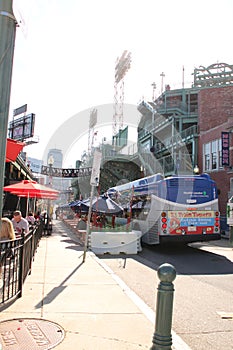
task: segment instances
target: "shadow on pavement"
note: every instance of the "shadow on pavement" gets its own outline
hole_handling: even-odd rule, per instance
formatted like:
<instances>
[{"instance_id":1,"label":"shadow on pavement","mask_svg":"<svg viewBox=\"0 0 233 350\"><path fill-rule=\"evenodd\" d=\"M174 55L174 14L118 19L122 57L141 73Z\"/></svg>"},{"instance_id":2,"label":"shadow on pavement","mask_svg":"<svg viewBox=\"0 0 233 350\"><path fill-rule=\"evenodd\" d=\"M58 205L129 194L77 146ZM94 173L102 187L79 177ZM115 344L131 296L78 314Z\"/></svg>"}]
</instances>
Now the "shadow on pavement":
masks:
<instances>
[{"instance_id":1,"label":"shadow on pavement","mask_svg":"<svg viewBox=\"0 0 233 350\"><path fill-rule=\"evenodd\" d=\"M124 254L114 255L106 254L102 255L98 255L98 258L103 260L110 259L121 259L121 268L126 267L126 260L129 258L133 259L157 271L160 265L164 263L169 263L175 266L178 274L189 275L214 275L233 274L233 262L223 255L214 253L201 249L197 246L181 245L176 245L147 246L143 246L143 250L136 255L128 255Z\"/></svg>"},{"instance_id":2,"label":"shadow on pavement","mask_svg":"<svg viewBox=\"0 0 233 350\"><path fill-rule=\"evenodd\" d=\"M36 310L37 309L42 307L43 305L51 303L60 293L62 293L67 286L64 285L69 279L83 264L83 262L81 262L59 285L52 289L39 303L35 305Z\"/></svg>"}]
</instances>

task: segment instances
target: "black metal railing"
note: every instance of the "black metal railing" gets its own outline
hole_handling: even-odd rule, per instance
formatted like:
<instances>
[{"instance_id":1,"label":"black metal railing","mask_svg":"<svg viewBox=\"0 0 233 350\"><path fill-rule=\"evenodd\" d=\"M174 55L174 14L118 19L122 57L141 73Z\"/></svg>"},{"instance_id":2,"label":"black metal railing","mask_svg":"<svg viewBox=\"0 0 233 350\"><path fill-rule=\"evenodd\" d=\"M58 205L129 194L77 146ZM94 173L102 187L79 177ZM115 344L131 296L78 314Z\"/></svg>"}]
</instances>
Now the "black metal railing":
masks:
<instances>
[{"instance_id":1,"label":"black metal railing","mask_svg":"<svg viewBox=\"0 0 233 350\"><path fill-rule=\"evenodd\" d=\"M23 284L26 278L31 272L31 268L35 253L42 235L42 225L40 224L31 228L28 234L22 234L21 237L14 240L1 241L0 244L0 309L7 303L22 295Z\"/></svg>"}]
</instances>

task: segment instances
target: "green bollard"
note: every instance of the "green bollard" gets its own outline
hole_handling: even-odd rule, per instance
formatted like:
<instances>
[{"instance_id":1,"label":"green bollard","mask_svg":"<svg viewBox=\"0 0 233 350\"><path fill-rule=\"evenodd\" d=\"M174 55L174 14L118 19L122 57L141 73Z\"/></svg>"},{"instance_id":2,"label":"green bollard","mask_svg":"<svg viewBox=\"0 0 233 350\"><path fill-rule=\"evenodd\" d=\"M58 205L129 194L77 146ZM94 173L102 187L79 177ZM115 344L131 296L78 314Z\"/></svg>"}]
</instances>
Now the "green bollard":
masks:
<instances>
[{"instance_id":1,"label":"green bollard","mask_svg":"<svg viewBox=\"0 0 233 350\"><path fill-rule=\"evenodd\" d=\"M176 277L176 270L171 264L165 263L160 266L158 270L158 276L161 282L159 283L157 297L156 315L155 326L155 330L152 342L153 344L150 350L172 350L172 337L171 333L172 321L173 299L174 289L173 282Z\"/></svg>"}]
</instances>

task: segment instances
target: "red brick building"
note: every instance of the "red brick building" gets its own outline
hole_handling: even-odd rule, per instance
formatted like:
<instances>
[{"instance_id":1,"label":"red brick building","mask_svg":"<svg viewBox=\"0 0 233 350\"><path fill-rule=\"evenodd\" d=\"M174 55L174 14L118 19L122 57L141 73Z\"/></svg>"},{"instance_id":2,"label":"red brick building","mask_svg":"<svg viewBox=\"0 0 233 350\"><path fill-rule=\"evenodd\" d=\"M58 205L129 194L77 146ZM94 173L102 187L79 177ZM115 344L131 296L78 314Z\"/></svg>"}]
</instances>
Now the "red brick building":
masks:
<instances>
[{"instance_id":1,"label":"red brick building","mask_svg":"<svg viewBox=\"0 0 233 350\"><path fill-rule=\"evenodd\" d=\"M226 212L226 203L230 195L233 195L233 139L232 135L233 127L233 84L232 86L216 87L201 89L198 94L198 126L199 130L198 149L198 162L201 172L208 172L217 183L220 194L219 195L219 199L221 215L224 216ZM229 166L222 166L222 142L221 138L222 132L229 132L230 139L229 158Z\"/></svg>"}]
</instances>

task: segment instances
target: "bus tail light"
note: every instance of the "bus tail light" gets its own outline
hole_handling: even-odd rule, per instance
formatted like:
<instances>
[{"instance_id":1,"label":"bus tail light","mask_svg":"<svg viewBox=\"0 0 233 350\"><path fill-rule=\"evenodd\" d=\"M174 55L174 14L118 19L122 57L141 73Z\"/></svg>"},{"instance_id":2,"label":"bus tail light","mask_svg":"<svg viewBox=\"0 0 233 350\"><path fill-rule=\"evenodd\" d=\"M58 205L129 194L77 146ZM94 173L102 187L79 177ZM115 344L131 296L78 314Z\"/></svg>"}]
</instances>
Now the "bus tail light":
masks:
<instances>
[{"instance_id":1,"label":"bus tail light","mask_svg":"<svg viewBox=\"0 0 233 350\"><path fill-rule=\"evenodd\" d=\"M220 228L220 221L219 212L215 212L215 231L218 231Z\"/></svg>"},{"instance_id":2,"label":"bus tail light","mask_svg":"<svg viewBox=\"0 0 233 350\"><path fill-rule=\"evenodd\" d=\"M161 215L161 221L162 225L161 226L163 230L163 233L167 233L167 221L166 212L162 212Z\"/></svg>"}]
</instances>

